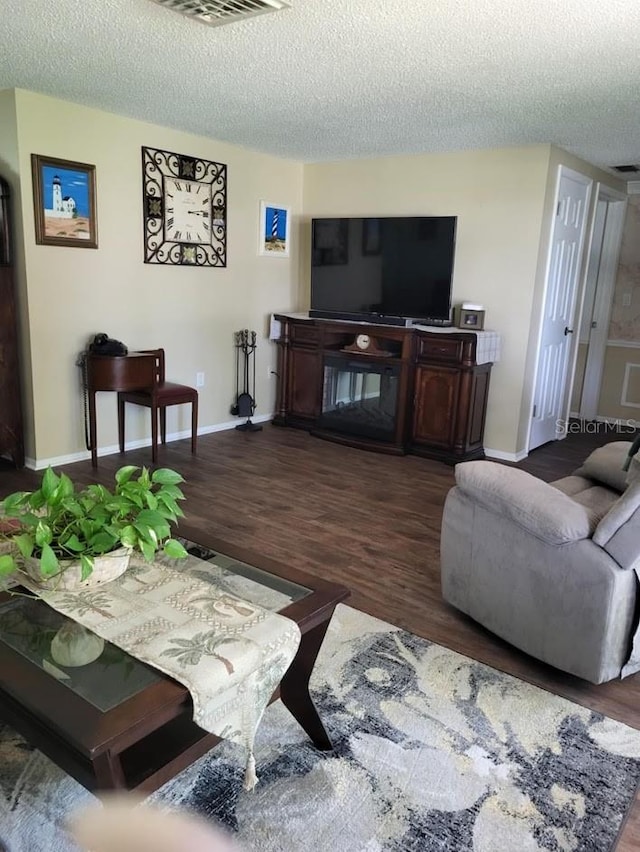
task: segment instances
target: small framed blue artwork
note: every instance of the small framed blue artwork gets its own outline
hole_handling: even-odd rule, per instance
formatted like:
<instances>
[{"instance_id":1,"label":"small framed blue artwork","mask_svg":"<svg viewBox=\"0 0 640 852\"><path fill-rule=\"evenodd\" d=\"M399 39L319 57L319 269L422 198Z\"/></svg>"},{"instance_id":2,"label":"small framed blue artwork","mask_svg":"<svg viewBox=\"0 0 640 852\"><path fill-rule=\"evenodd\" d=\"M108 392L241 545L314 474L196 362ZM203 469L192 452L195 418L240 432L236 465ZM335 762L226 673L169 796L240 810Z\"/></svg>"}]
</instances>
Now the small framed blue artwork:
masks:
<instances>
[{"instance_id":1,"label":"small framed blue artwork","mask_svg":"<svg viewBox=\"0 0 640 852\"><path fill-rule=\"evenodd\" d=\"M260 206L259 253L264 256L279 257L288 257L290 253L290 209L281 205L261 201Z\"/></svg>"},{"instance_id":2,"label":"small framed blue artwork","mask_svg":"<svg viewBox=\"0 0 640 852\"><path fill-rule=\"evenodd\" d=\"M95 165L31 154L32 166L36 244L91 248L98 248L95 179Z\"/></svg>"}]
</instances>

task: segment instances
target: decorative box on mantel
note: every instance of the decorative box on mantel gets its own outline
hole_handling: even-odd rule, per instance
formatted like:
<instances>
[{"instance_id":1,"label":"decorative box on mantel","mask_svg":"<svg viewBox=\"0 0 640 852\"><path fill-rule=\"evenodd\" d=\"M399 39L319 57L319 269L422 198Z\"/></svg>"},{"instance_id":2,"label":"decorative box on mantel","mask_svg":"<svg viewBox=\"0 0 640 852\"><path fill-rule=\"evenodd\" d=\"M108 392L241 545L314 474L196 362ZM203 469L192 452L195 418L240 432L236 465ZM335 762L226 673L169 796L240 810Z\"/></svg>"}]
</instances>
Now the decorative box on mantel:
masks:
<instances>
[{"instance_id":1,"label":"decorative box on mantel","mask_svg":"<svg viewBox=\"0 0 640 852\"><path fill-rule=\"evenodd\" d=\"M425 326L400 327L358 322L309 318L307 314L274 314L270 335L279 345L278 383L275 424L303 428L320 437L366 449L395 454L414 453L440 459L449 463L484 457L483 438L491 365L499 359L500 337L496 332Z\"/></svg>"}]
</instances>

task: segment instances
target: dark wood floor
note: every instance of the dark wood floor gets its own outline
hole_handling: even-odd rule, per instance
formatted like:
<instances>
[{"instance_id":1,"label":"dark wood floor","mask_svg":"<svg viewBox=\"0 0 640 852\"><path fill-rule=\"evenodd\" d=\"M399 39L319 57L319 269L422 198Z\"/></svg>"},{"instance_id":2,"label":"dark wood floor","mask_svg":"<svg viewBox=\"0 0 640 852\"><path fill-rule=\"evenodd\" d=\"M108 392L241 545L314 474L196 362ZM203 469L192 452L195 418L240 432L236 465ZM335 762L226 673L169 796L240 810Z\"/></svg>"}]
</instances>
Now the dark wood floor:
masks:
<instances>
[{"instance_id":1,"label":"dark wood floor","mask_svg":"<svg viewBox=\"0 0 640 852\"><path fill-rule=\"evenodd\" d=\"M415 456L398 457L367 452L320 440L302 431L266 426L261 432L222 432L199 438L198 456L191 456L188 440L161 447L158 466L174 467L186 478L184 508L190 528L207 531L221 540L242 544L255 552L348 586L352 591L350 605L560 695L640 729L640 674L597 687L545 666L504 643L444 603L440 596L439 535L444 498L455 480L452 467ZM613 440L632 440L629 434L617 434L601 424L599 433L576 434L535 451L518 466L548 481L573 471L594 447ZM101 458L95 472L87 461L61 467L81 482L112 481L114 471L123 464L151 465L149 448ZM42 474L0 467L0 495L33 488ZM617 849L628 850L640 848L640 805L637 801Z\"/></svg>"}]
</instances>

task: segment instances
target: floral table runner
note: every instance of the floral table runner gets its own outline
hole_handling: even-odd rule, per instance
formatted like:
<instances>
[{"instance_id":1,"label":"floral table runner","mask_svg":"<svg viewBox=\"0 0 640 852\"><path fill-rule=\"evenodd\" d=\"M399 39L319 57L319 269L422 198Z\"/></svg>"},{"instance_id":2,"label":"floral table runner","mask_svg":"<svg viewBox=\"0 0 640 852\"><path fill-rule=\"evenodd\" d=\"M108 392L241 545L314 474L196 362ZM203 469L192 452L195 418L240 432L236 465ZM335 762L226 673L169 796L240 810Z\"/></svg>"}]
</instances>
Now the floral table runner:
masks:
<instances>
[{"instance_id":1,"label":"floral table runner","mask_svg":"<svg viewBox=\"0 0 640 852\"><path fill-rule=\"evenodd\" d=\"M257 782L253 749L255 731L272 694L294 658L301 639L300 630L294 621L229 593L211 581L206 582L189 573L202 563L192 557L165 565L162 559L148 564L140 556L132 555L129 569L119 578L101 586L73 591L51 591L38 589L29 582L22 582L51 607L142 661L170 676L188 688L193 700L195 724L215 735L244 745L248 751L244 787L250 791Z\"/></svg>"}]
</instances>

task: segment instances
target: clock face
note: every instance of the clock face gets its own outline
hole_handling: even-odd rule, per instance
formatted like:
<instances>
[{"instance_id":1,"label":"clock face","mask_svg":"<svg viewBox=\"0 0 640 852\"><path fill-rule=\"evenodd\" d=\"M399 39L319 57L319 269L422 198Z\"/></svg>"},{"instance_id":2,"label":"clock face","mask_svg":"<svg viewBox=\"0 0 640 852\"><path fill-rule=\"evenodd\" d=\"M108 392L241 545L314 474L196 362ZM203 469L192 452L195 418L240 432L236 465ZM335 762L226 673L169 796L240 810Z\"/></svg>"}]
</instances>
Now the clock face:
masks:
<instances>
[{"instance_id":1,"label":"clock face","mask_svg":"<svg viewBox=\"0 0 640 852\"><path fill-rule=\"evenodd\" d=\"M188 180L172 178L165 178L164 186L165 204L165 237L168 241L184 243L206 244L211 242L211 218L212 214L211 195L211 186Z\"/></svg>"},{"instance_id":2,"label":"clock face","mask_svg":"<svg viewBox=\"0 0 640 852\"><path fill-rule=\"evenodd\" d=\"M365 350L369 348L371 341L369 335L363 334L358 334L355 341L357 347L362 350Z\"/></svg>"}]
</instances>

